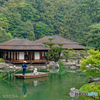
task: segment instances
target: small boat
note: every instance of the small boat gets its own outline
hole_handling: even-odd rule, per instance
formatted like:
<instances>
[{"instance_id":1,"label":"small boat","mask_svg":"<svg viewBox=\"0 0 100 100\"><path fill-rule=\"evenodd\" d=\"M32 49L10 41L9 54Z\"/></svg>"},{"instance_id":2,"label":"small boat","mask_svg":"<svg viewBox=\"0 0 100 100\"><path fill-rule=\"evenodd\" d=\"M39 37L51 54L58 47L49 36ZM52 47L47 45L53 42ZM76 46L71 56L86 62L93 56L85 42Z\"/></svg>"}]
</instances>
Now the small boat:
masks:
<instances>
[{"instance_id":1,"label":"small boat","mask_svg":"<svg viewBox=\"0 0 100 100\"><path fill-rule=\"evenodd\" d=\"M49 73L37 72L40 74L36 75L32 74L34 73L25 73L25 75L21 74L14 74L14 77L23 79L36 78L44 77L48 76Z\"/></svg>"}]
</instances>

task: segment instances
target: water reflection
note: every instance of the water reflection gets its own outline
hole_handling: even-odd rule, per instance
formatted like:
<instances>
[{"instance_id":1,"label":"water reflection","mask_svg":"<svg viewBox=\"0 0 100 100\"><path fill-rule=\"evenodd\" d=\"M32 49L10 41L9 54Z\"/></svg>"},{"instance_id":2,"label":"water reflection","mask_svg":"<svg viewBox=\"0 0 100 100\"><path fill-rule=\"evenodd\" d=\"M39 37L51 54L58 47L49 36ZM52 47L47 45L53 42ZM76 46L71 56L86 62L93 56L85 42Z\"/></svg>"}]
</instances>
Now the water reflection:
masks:
<instances>
[{"instance_id":1,"label":"water reflection","mask_svg":"<svg viewBox=\"0 0 100 100\"><path fill-rule=\"evenodd\" d=\"M14 86L18 87L17 88L17 89L22 88L22 93L24 97L27 97L29 93L30 95L34 89L32 88L38 87L38 88L42 86L40 85L44 85L42 83L47 81L48 79L48 77L43 77L43 78L29 79L24 80L22 79L15 79Z\"/></svg>"},{"instance_id":2,"label":"water reflection","mask_svg":"<svg viewBox=\"0 0 100 100\"><path fill-rule=\"evenodd\" d=\"M38 81L36 80L34 81L33 82L33 86L35 86L36 87L38 83Z\"/></svg>"},{"instance_id":3,"label":"water reflection","mask_svg":"<svg viewBox=\"0 0 100 100\"><path fill-rule=\"evenodd\" d=\"M24 97L28 96L27 95L27 92L26 85L25 81L23 81L22 94L23 92Z\"/></svg>"},{"instance_id":4,"label":"water reflection","mask_svg":"<svg viewBox=\"0 0 100 100\"><path fill-rule=\"evenodd\" d=\"M51 73L58 73L59 71L59 69L52 69L48 71Z\"/></svg>"},{"instance_id":5,"label":"water reflection","mask_svg":"<svg viewBox=\"0 0 100 100\"><path fill-rule=\"evenodd\" d=\"M20 100L24 99L29 100L27 99L32 100L75 100L77 99L76 98L72 98L69 96L70 88L74 87L78 89L84 84L87 83L88 79L89 78L84 75L85 74L79 73L69 73L64 69L59 69L58 73L49 73L49 76L47 77L32 79L28 79L24 80L22 79L18 79L12 80L12 78L7 79L6 81L8 81L9 83L10 84L6 85L7 84L5 81L1 82L0 83L1 89L3 90L3 88L4 86L6 90L7 88L7 90L8 95L10 91L10 94L15 93L18 95L18 98L15 98L15 100ZM78 99L76 100L82 100L86 100L82 97L78 97ZM4 93L2 90L0 93L1 94L2 92L2 96ZM54 70L56 72L58 69Z\"/></svg>"}]
</instances>

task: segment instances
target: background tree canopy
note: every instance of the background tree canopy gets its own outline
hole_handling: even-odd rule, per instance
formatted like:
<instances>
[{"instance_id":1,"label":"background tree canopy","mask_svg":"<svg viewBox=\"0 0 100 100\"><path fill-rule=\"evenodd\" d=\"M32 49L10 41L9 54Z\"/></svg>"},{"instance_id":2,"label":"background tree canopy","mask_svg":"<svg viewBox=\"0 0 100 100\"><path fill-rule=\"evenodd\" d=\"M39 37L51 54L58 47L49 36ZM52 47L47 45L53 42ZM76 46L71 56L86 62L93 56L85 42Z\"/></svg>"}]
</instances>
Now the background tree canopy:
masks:
<instances>
[{"instance_id":1,"label":"background tree canopy","mask_svg":"<svg viewBox=\"0 0 100 100\"><path fill-rule=\"evenodd\" d=\"M98 28L98 26L95 26L97 24L100 22L100 4L99 0L0 0L0 29L1 27L0 33L0 37L1 41L0 42L3 42L14 37L23 38L28 38L28 39L33 41L34 40L45 36L54 35L59 35L68 39L70 39L74 41L76 41L83 44L83 45L87 46L87 45L91 47L91 45L93 41L93 45L92 47L96 48L96 49L100 49L100 47L98 48L98 45L99 41L97 44L96 42L97 40L100 33L97 30L95 33L94 27L91 27L91 30L90 29L90 26L93 26L94 24L94 26ZM89 41L91 40L90 36L87 36L87 33L91 33L89 35L93 34L92 35L92 41ZM3 36L3 41L2 38L2 34ZM93 30L92 32L90 31L92 30ZM95 39L93 38L94 36L95 38ZM96 47L95 44L95 42L96 43Z\"/></svg>"}]
</instances>

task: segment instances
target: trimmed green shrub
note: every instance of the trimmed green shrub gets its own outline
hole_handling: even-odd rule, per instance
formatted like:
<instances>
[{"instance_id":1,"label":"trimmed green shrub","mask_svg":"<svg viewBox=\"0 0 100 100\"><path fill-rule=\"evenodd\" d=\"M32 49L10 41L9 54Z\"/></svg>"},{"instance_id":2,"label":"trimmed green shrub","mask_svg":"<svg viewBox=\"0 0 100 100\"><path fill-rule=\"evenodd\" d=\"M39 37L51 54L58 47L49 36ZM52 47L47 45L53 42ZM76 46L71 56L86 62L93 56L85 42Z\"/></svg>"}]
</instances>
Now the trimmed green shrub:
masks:
<instances>
[{"instance_id":1,"label":"trimmed green shrub","mask_svg":"<svg viewBox=\"0 0 100 100\"><path fill-rule=\"evenodd\" d=\"M58 63L61 69L62 66L66 66L70 67L70 65L64 65L62 61L58 61Z\"/></svg>"},{"instance_id":2,"label":"trimmed green shrub","mask_svg":"<svg viewBox=\"0 0 100 100\"><path fill-rule=\"evenodd\" d=\"M0 58L0 63L4 63L6 61L2 58Z\"/></svg>"}]
</instances>

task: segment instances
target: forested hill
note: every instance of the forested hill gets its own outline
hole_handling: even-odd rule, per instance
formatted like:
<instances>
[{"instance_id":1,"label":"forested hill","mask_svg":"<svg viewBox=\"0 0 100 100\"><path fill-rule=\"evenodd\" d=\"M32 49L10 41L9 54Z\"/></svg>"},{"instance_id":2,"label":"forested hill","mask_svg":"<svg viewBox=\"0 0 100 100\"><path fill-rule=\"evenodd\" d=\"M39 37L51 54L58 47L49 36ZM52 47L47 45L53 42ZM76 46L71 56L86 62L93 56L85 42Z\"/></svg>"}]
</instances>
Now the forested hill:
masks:
<instances>
[{"instance_id":1,"label":"forested hill","mask_svg":"<svg viewBox=\"0 0 100 100\"><path fill-rule=\"evenodd\" d=\"M61 35L61 36L81 43L85 45L91 46L97 48L98 48L98 45L96 45L97 41L96 43L97 39L99 44L100 42L100 28L93 26L98 26L100 21L100 0L0 0L0 42L3 42L10 39L14 37L23 38L27 38L30 40L34 40L45 36L54 35ZM91 44L94 43L94 45ZM99 41L98 39L99 37Z\"/></svg>"}]
</instances>

